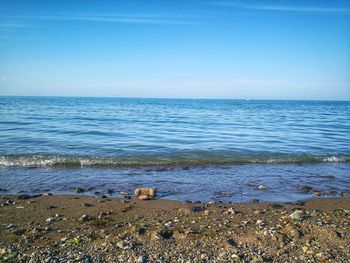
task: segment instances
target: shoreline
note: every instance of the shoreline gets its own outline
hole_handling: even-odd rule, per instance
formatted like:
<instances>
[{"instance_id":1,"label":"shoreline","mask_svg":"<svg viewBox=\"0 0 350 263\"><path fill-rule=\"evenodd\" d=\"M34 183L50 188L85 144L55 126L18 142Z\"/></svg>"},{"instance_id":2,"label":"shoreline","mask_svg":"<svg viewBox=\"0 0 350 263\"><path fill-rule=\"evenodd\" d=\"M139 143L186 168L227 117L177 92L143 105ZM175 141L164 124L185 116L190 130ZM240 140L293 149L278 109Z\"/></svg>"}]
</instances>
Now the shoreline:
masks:
<instances>
[{"instance_id":1,"label":"shoreline","mask_svg":"<svg viewBox=\"0 0 350 263\"><path fill-rule=\"evenodd\" d=\"M8 195L1 195L0 200L0 261L9 262L57 262L75 260L82 262L169 262L214 262L226 261L231 262L278 262L333 261L342 262L350 260L349 226L350 222L350 199L346 197L328 198L315 198L293 203L273 203L269 202L253 203L221 203L183 202L161 199L142 201L131 198L105 198L76 195L45 195L36 197Z\"/></svg>"}]
</instances>

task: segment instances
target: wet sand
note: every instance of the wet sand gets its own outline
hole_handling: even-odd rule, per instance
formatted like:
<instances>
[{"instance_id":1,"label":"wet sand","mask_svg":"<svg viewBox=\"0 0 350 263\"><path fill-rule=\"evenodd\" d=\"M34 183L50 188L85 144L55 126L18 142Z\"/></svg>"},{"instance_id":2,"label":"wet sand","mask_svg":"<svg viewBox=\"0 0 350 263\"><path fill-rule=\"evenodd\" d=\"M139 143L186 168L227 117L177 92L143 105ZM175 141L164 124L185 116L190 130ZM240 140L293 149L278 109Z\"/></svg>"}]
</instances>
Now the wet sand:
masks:
<instances>
[{"instance_id":1,"label":"wet sand","mask_svg":"<svg viewBox=\"0 0 350 263\"><path fill-rule=\"evenodd\" d=\"M278 204L270 203L199 203L181 202L158 199L146 201L137 200L133 198L115 199L63 195L59 196L15 196L5 195L0 198L0 262L224 262L350 262L350 198L315 198L303 202Z\"/></svg>"}]
</instances>

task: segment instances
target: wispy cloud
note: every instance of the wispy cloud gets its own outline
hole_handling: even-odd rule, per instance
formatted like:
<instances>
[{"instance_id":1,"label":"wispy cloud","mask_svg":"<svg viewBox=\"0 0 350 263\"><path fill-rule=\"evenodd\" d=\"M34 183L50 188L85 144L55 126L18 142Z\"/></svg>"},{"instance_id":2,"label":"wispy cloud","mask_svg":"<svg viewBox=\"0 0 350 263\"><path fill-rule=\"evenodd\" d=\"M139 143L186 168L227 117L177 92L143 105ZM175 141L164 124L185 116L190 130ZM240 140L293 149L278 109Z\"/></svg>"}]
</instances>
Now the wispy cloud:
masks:
<instances>
[{"instance_id":1,"label":"wispy cloud","mask_svg":"<svg viewBox=\"0 0 350 263\"><path fill-rule=\"evenodd\" d=\"M249 4L241 2L229 1L213 1L208 3L210 4L220 6L236 8L245 9L265 11L270 11L289 12L308 13L331 14L350 14L350 9L346 8L336 7L326 7L306 6L302 6L280 5L275 5L253 4Z\"/></svg>"},{"instance_id":2,"label":"wispy cloud","mask_svg":"<svg viewBox=\"0 0 350 263\"><path fill-rule=\"evenodd\" d=\"M26 16L20 16L4 17L7 18L14 19L37 20L67 21L96 22L112 23L129 24L142 24L165 25L185 25L196 24L198 23L194 20L195 16L185 15L173 15L151 14L46 14L48 15Z\"/></svg>"}]
</instances>

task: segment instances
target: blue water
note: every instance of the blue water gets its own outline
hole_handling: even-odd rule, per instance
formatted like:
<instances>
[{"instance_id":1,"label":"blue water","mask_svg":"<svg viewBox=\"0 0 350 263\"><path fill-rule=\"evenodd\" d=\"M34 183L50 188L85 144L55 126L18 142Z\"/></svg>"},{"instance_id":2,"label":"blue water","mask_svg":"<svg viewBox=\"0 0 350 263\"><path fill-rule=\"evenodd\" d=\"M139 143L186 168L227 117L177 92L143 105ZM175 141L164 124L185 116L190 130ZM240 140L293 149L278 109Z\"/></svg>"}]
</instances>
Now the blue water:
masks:
<instances>
[{"instance_id":1,"label":"blue water","mask_svg":"<svg viewBox=\"0 0 350 263\"><path fill-rule=\"evenodd\" d=\"M9 192L38 192L46 190L58 193L70 193L78 184L83 184L93 192L105 192L108 187L112 187L118 191L131 190L137 185L153 185L159 188L164 197L174 199L195 199L208 200L214 198L237 201L257 197L268 200L293 200L306 196L297 189L303 184L309 184L331 195L350 190L350 102L318 101L212 100L97 98L45 97L0 97L0 188ZM258 191L255 186L263 183L270 187L265 191Z\"/></svg>"}]
</instances>

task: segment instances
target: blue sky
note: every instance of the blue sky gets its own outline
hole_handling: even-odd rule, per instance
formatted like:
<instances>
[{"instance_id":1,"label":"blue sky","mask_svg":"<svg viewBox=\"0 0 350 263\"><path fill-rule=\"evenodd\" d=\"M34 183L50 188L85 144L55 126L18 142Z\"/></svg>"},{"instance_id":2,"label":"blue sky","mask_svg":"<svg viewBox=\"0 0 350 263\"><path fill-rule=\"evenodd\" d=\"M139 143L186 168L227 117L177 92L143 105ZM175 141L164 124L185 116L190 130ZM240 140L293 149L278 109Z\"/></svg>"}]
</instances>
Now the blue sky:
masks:
<instances>
[{"instance_id":1,"label":"blue sky","mask_svg":"<svg viewBox=\"0 0 350 263\"><path fill-rule=\"evenodd\" d=\"M350 0L259 1L249 0L242 1L200 0L175 1L139 0L100 1L96 0L45 1L39 0L0 0L0 95L83 96L158 97L205 98L307 99L350 99Z\"/></svg>"}]
</instances>

